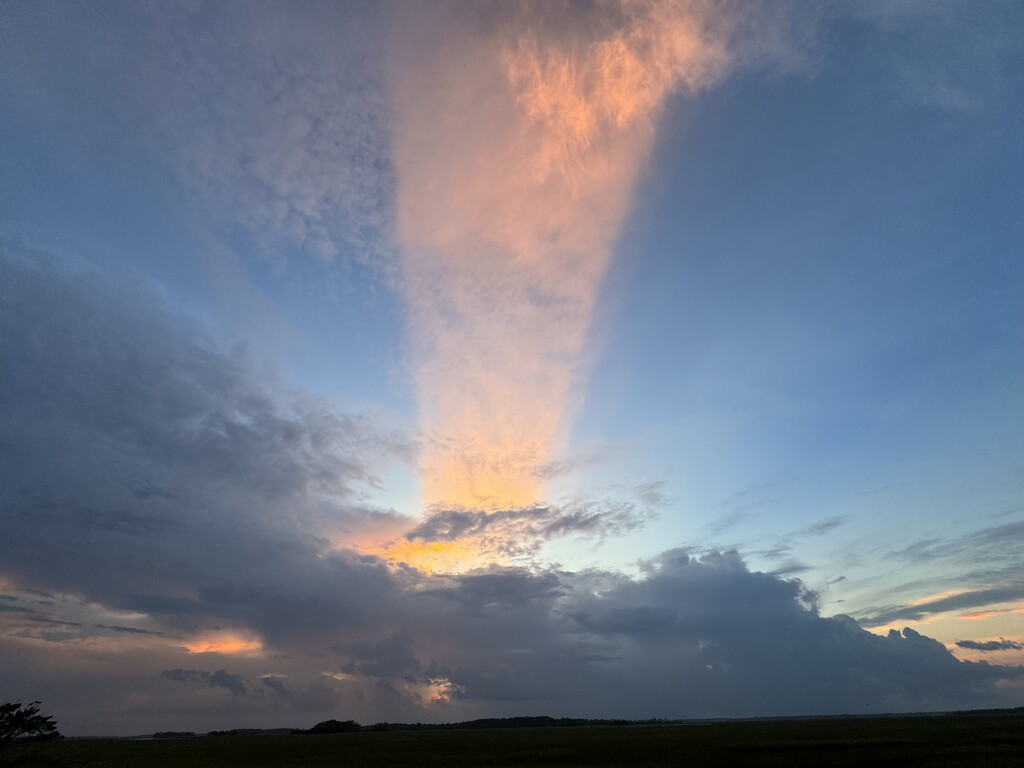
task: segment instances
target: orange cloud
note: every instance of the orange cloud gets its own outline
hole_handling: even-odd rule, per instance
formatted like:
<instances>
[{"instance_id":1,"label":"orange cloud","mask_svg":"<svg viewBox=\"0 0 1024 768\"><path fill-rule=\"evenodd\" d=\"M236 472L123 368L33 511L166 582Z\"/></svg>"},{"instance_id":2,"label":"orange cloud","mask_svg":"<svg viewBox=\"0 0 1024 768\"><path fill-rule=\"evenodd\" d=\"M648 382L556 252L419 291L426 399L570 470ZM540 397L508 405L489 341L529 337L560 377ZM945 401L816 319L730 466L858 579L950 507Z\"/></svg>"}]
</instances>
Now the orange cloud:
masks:
<instances>
[{"instance_id":1,"label":"orange cloud","mask_svg":"<svg viewBox=\"0 0 1024 768\"><path fill-rule=\"evenodd\" d=\"M210 653L245 656L259 654L263 649L262 643L253 637L229 632L220 632L189 639L183 645L190 654Z\"/></svg>"},{"instance_id":2,"label":"orange cloud","mask_svg":"<svg viewBox=\"0 0 1024 768\"><path fill-rule=\"evenodd\" d=\"M701 2L599 2L586 11L560 4L499 4L471 19L446 14L433 25L417 18L418 27L402 37L412 52L394 75L394 152L397 174L397 215L403 250L403 285L412 329L413 363L422 427L427 438L421 466L424 505L455 504L479 508L528 505L544 494L540 469L557 452L578 402L584 377L583 351L597 295L638 177L650 152L655 117L671 90L702 88L720 77L728 64L721 21Z\"/></svg>"},{"instance_id":3,"label":"orange cloud","mask_svg":"<svg viewBox=\"0 0 1024 768\"><path fill-rule=\"evenodd\" d=\"M997 608L970 612L959 614L956 618L961 619L978 621L994 617L1011 613L1024 612L1024 603L1011 607Z\"/></svg>"},{"instance_id":4,"label":"orange cloud","mask_svg":"<svg viewBox=\"0 0 1024 768\"><path fill-rule=\"evenodd\" d=\"M399 538L378 547L368 547L364 551L369 554L374 554L389 560L410 565L428 574L439 573L465 572L486 564L486 556L469 540L421 542Z\"/></svg>"}]
</instances>

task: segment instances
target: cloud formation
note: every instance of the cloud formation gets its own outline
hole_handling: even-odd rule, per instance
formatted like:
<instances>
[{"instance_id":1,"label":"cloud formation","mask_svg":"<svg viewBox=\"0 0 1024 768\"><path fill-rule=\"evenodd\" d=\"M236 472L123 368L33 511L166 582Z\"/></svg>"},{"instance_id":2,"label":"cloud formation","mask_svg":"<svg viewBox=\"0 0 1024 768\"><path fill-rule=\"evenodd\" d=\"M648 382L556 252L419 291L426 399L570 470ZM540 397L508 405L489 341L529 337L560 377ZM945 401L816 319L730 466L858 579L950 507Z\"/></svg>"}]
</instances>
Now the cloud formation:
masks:
<instances>
[{"instance_id":1,"label":"cloud formation","mask_svg":"<svg viewBox=\"0 0 1024 768\"><path fill-rule=\"evenodd\" d=\"M1010 650L1024 650L1024 643L1008 640L1002 638L998 640L984 641L975 641L967 640L957 641L956 645L961 648L987 652Z\"/></svg>"},{"instance_id":2,"label":"cloud formation","mask_svg":"<svg viewBox=\"0 0 1024 768\"><path fill-rule=\"evenodd\" d=\"M726 49L727 19L707 4L669 1L604 3L581 7L558 4L443 5L429 19L418 13L399 34L406 51L391 70L399 235L401 240L404 294L409 307L421 427L429 437L424 450L422 484L424 504L504 508L536 504L543 492L543 470L561 443L585 375L584 348L594 304L635 185L650 150L657 114L670 91L696 91L719 80L730 62Z\"/></svg>"},{"instance_id":3,"label":"cloud formation","mask_svg":"<svg viewBox=\"0 0 1024 768\"><path fill-rule=\"evenodd\" d=\"M0 684L0 695L44 697L70 734L109 729L93 705L100 689L126 732L237 727L240 716L253 725L280 726L282 713L331 712L366 721L513 715L527 712L610 717L749 715L933 709L1012 702L1021 669L957 661L942 645L910 630L877 637L846 617L822 618L814 595L796 580L751 571L737 552L672 550L640 563L637 574L492 565L458 574L431 574L344 546L345 526L370 525L383 513L366 505L357 489L385 465L407 458L407 441L267 379L242 352L222 352L141 289L129 299L96 273L70 271L45 255L5 243L0 266L0 352L7 363L0 379L3 533L0 539L0 644L12 671ZM537 538L634 524L635 507L592 506L439 512L407 527L409 538L436 541L454 537Z\"/></svg>"},{"instance_id":4,"label":"cloud formation","mask_svg":"<svg viewBox=\"0 0 1024 768\"><path fill-rule=\"evenodd\" d=\"M388 145L388 109L378 52L382 50L383 30L375 4L301 2L296 6L199 1L185 8L175 2L115 2L91 9L45 0L30 7L5 9L10 34L0 55L0 93L8 97L15 113L34 114L48 124L67 127L60 149L92 154L113 140L125 143L124 149L153 159L184 188L177 201L224 238L241 238L267 260L292 263L292 274L301 273L301 253L334 266L315 273L318 285L329 279L340 290L356 268L363 277L393 278L393 178Z\"/></svg>"},{"instance_id":5,"label":"cloud formation","mask_svg":"<svg viewBox=\"0 0 1024 768\"><path fill-rule=\"evenodd\" d=\"M229 673L223 669L219 669L212 672L206 672L199 670L177 668L165 670L161 673L164 678L178 682L205 684L210 687L221 687L236 695L243 695L247 689L246 682L242 676Z\"/></svg>"},{"instance_id":6,"label":"cloud formation","mask_svg":"<svg viewBox=\"0 0 1024 768\"><path fill-rule=\"evenodd\" d=\"M857 612L859 619L865 626L876 627L906 621L917 621L945 613L958 612L965 617L978 616L980 610L1003 604L1020 604L1024 599L1024 581L1021 577L1020 553L1024 540L1024 522L1013 522L984 528L951 538L933 538L921 540L887 555L891 560L901 563L910 574L916 569L941 565L952 589L908 602L881 604L870 602ZM993 609L1006 612L1016 608ZM937 586L934 582L928 585L933 588ZM908 587L921 586L911 583Z\"/></svg>"},{"instance_id":7,"label":"cloud formation","mask_svg":"<svg viewBox=\"0 0 1024 768\"><path fill-rule=\"evenodd\" d=\"M1022 668L959 661L944 646L910 628L875 635L862 628L956 612L1020 611L1020 522L952 539L929 539L885 556L900 567L925 564L956 584L933 584L934 572L904 590L927 599L893 598L891 582L854 618L821 616L818 596L793 575L808 567L791 560L798 537L822 540L857 517L831 516L752 554L782 566L766 574L731 548L670 549L620 570L570 570L540 560L541 548L557 537L609 538L638 529L666 499L656 484L634 486L623 499L547 498L544 489L573 466L557 453L586 376L588 329L612 249L656 133L657 115L670 93L707 89L757 52L732 43L756 25L747 4L623 2L397 6L392 72L380 72L377 4L268 5L127 3L88 10L46 2L2 7L9 34L0 48L0 98L53 164L117 144L116 160L174 180L175 199L217 221L224 240L289 261L296 249L313 256L318 280L356 262L392 276L388 231L397 225L405 247L401 288L411 310L423 434L417 441L296 389L244 350L214 343L196 321L178 316L141 280L69 266L23 245L0 240L0 697L45 700L68 733L122 732L311 724L312 719L415 720L534 714L622 717L696 717L916 710L1021 704ZM412 518L373 503L390 467L415 464L423 449L426 514ZM731 499L716 535L776 495L763 489ZM958 648L985 653L1020 651L1020 637L958 641ZM138 223L113 216L106 224L127 230ZM102 151L88 172L107 172Z\"/></svg>"}]
</instances>

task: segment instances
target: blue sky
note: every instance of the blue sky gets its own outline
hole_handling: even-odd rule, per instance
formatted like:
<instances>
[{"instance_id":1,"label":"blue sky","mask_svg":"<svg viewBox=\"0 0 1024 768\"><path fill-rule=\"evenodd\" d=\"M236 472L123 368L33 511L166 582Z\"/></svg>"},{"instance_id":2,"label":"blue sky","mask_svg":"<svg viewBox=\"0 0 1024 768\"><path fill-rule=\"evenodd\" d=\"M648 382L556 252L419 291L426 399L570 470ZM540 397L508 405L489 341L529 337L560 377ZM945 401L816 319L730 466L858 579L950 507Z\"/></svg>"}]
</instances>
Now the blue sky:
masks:
<instances>
[{"instance_id":1,"label":"blue sky","mask_svg":"<svg viewBox=\"0 0 1024 768\"><path fill-rule=\"evenodd\" d=\"M73 733L293 724L342 714L365 721L546 713L636 717L788 714L1021 705L1024 631L1024 398L1022 225L1024 12L1014 3L686 4L579 6L344 4L13 4L0 9L0 222L4 435L0 642L20 665L0 697L45 700ZM782 649L799 633L819 667L803 671ZM107 686L110 700L91 713L74 692ZM626 680L629 707L599 692Z\"/></svg>"}]
</instances>

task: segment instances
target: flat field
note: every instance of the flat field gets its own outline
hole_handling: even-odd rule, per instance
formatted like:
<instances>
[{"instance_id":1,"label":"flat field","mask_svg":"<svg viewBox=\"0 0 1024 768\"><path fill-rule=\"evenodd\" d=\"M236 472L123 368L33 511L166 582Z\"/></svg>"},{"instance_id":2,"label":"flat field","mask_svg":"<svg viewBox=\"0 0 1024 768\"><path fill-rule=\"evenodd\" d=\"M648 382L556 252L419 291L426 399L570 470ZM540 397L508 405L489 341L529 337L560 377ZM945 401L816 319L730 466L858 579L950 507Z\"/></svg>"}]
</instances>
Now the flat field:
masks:
<instances>
[{"instance_id":1,"label":"flat field","mask_svg":"<svg viewBox=\"0 0 1024 768\"><path fill-rule=\"evenodd\" d=\"M403 766L729 766L758 765L787 766L852 766L872 768L885 765L1024 767L1024 716L1017 714L739 721L679 725L389 732L324 735L201 737L161 740L69 740L41 747L33 756L8 753L0 764L120 768L243 768Z\"/></svg>"}]
</instances>

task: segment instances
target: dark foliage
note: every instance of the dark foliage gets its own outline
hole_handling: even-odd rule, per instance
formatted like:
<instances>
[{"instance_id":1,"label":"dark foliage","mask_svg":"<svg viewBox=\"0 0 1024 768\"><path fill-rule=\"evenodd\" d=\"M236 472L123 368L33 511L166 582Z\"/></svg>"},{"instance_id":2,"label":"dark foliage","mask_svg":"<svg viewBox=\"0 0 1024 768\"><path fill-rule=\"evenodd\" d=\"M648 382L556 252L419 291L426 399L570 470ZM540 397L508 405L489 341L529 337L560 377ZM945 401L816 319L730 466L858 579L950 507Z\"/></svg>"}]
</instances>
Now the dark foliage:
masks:
<instances>
[{"instance_id":1,"label":"dark foliage","mask_svg":"<svg viewBox=\"0 0 1024 768\"><path fill-rule=\"evenodd\" d=\"M236 737L261 736L287 735L296 732L290 728L273 728L269 729L249 728L237 728L239 729L219 730L211 731L207 733L208 736L223 737L221 736Z\"/></svg>"},{"instance_id":2,"label":"dark foliage","mask_svg":"<svg viewBox=\"0 0 1024 768\"><path fill-rule=\"evenodd\" d=\"M342 721L331 719L332 720L322 721L309 729L304 731L299 730L292 733L317 734L325 734L348 733L359 732L363 729L359 724L352 720Z\"/></svg>"},{"instance_id":3,"label":"dark foliage","mask_svg":"<svg viewBox=\"0 0 1024 768\"><path fill-rule=\"evenodd\" d=\"M16 742L33 741L43 741L62 738L53 717L40 712L39 701L26 704L19 702L11 702L0 705L0 747Z\"/></svg>"},{"instance_id":4,"label":"dark foliage","mask_svg":"<svg viewBox=\"0 0 1024 768\"><path fill-rule=\"evenodd\" d=\"M545 728L593 726L656 725L670 722L662 719L637 720L578 718L555 718L548 716L519 716L504 718L488 718L452 723L378 723L372 726L367 726L364 730L373 731L473 730L488 729Z\"/></svg>"},{"instance_id":5,"label":"dark foliage","mask_svg":"<svg viewBox=\"0 0 1024 768\"><path fill-rule=\"evenodd\" d=\"M510 768L532 766L634 767L684 765L688 768L765 765L793 768L829 766L833 768L940 765L955 768L1021 768L1024 751L1024 711L948 715L744 720L681 725L648 725L567 727L476 728L402 732L396 731L320 737L268 736L151 740L111 739L66 739L47 747L55 760L45 765L81 768L177 768L181 766L228 768L281 768L286 765L307 768L373 768L377 766L417 766L421 768ZM26 763L6 763L0 757L0 764L21 767Z\"/></svg>"}]
</instances>

